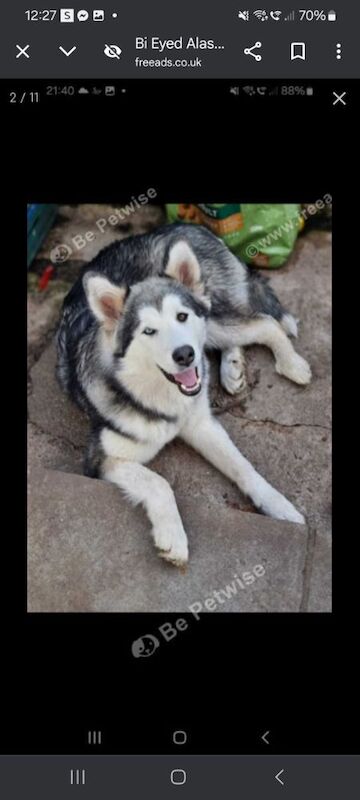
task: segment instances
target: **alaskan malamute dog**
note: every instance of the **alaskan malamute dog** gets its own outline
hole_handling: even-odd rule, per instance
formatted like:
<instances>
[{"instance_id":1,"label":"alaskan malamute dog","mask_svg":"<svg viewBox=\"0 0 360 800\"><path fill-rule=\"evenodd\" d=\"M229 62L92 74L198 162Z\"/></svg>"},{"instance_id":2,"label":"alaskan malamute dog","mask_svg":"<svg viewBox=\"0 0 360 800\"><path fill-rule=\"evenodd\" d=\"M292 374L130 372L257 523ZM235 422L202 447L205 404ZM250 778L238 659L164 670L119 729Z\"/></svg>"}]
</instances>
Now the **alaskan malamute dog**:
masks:
<instances>
[{"instance_id":1,"label":"alaskan malamute dog","mask_svg":"<svg viewBox=\"0 0 360 800\"><path fill-rule=\"evenodd\" d=\"M303 386L310 381L311 373L307 362L296 353L288 337L297 333L296 320L285 311L263 277L239 261L216 236L201 226L181 224L164 226L148 234L129 237L106 248L86 267L65 299L58 335L58 375L61 385L87 413L92 424L85 462L84 474L114 482L134 504L143 503L151 522L153 538L161 556L179 567L188 561L188 544L173 492L166 480L145 466L166 443L178 436L199 452L248 495L259 510L277 519L303 523L304 519L292 504L266 482L236 448L223 428L211 415L208 398L208 368L204 348L215 348L221 351L220 379L223 386L231 395L241 391L245 384L242 345L264 344L274 352L276 372Z\"/></svg>"}]
</instances>

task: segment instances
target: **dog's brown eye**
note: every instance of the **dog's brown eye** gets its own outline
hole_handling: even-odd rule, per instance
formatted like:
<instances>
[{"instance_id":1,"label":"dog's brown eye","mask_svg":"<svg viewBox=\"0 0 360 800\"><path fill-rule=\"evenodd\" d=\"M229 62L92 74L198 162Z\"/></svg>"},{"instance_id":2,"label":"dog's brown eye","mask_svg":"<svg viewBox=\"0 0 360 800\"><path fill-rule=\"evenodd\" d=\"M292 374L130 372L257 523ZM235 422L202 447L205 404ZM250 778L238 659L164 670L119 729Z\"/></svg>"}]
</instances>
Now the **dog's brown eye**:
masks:
<instances>
[{"instance_id":1,"label":"dog's brown eye","mask_svg":"<svg viewBox=\"0 0 360 800\"><path fill-rule=\"evenodd\" d=\"M188 316L188 314L184 313L179 313L177 316L177 320L180 322L185 322L187 320Z\"/></svg>"}]
</instances>

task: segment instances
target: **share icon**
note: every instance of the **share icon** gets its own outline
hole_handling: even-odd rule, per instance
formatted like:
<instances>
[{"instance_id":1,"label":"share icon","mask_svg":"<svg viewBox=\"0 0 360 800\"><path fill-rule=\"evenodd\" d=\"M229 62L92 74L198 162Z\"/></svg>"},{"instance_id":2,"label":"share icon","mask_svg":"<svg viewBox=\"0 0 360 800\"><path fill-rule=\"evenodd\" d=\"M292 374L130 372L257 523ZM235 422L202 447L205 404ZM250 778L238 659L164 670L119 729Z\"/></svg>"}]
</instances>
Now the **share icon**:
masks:
<instances>
[{"instance_id":1,"label":"share icon","mask_svg":"<svg viewBox=\"0 0 360 800\"><path fill-rule=\"evenodd\" d=\"M258 41L251 47L247 48L244 49L244 54L249 55L250 55L255 58L256 61L260 61L262 60L262 56L258 53L254 53L253 50L261 47L262 43Z\"/></svg>"}]
</instances>

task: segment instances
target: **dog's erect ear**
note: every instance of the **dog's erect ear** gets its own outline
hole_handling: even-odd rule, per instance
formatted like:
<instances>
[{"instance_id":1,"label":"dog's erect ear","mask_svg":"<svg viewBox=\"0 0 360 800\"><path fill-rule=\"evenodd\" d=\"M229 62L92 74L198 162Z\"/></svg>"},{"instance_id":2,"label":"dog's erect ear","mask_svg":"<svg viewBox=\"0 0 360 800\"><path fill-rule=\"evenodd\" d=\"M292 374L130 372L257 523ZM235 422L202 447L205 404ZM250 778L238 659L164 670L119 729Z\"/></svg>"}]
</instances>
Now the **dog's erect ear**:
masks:
<instances>
[{"instance_id":1,"label":"dog's erect ear","mask_svg":"<svg viewBox=\"0 0 360 800\"><path fill-rule=\"evenodd\" d=\"M109 331L114 330L121 315L127 294L127 287L119 287L113 284L105 278L92 272L84 274L83 283L89 305L92 311L99 322L104 325L105 329Z\"/></svg>"},{"instance_id":2,"label":"dog's erect ear","mask_svg":"<svg viewBox=\"0 0 360 800\"><path fill-rule=\"evenodd\" d=\"M171 249L169 255L168 263L165 270L165 274L181 283L195 293L199 294L203 294L204 288L201 279L200 265L194 253L185 240L179 240Z\"/></svg>"}]
</instances>

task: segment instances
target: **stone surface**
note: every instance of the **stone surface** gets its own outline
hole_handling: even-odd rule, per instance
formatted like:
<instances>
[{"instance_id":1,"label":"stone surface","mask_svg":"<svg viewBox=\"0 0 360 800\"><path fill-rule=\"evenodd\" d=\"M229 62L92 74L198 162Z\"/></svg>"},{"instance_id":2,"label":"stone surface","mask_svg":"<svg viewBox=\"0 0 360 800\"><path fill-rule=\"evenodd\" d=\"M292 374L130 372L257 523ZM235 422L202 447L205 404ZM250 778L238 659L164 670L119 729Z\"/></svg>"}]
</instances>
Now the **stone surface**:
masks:
<instances>
[{"instance_id":1,"label":"stone surface","mask_svg":"<svg viewBox=\"0 0 360 800\"><path fill-rule=\"evenodd\" d=\"M60 305L62 301L63 296L60 292L50 296L43 294L35 295L29 294L27 300L27 342L29 350L39 345L43 336L50 329L55 327L58 318Z\"/></svg>"},{"instance_id":2,"label":"stone surface","mask_svg":"<svg viewBox=\"0 0 360 800\"><path fill-rule=\"evenodd\" d=\"M303 606L303 610L317 613L332 611L332 551L331 540L328 535L322 535L320 531L316 531L312 553L311 563L309 566L308 586L304 585Z\"/></svg>"},{"instance_id":3,"label":"stone surface","mask_svg":"<svg viewBox=\"0 0 360 800\"><path fill-rule=\"evenodd\" d=\"M32 387L32 393L28 399L29 420L36 425L38 429L52 437L59 438L75 446L84 447L86 442L88 427L86 416L68 398L61 390L57 382L55 374L56 356L55 346L53 341L44 352L31 371Z\"/></svg>"},{"instance_id":4,"label":"stone surface","mask_svg":"<svg viewBox=\"0 0 360 800\"><path fill-rule=\"evenodd\" d=\"M129 506L117 488L106 483L60 472L35 468L31 472L29 483L28 584L28 611L36 612L187 612L194 603L202 603L218 591L223 602L218 601L214 612L296 612L300 609L303 587L303 571L307 541L307 527L298 525L275 522L260 515L245 513L225 505L219 514L218 504L209 497L207 503L198 502L196 498L178 495L178 504L190 541L190 564L185 574L160 560L152 543L148 522L143 511ZM253 583L242 588L235 582L236 594L225 588L233 583L235 574L244 581L244 574L261 565L265 574L255 578ZM220 590L231 594L228 600Z\"/></svg>"},{"instance_id":5,"label":"stone surface","mask_svg":"<svg viewBox=\"0 0 360 800\"><path fill-rule=\"evenodd\" d=\"M82 474L83 456L83 448L74 446L71 442L58 437L48 435L32 423L28 423L27 430L27 438L28 470L31 471L35 467L50 467L54 469L70 472Z\"/></svg>"},{"instance_id":6,"label":"stone surface","mask_svg":"<svg viewBox=\"0 0 360 800\"><path fill-rule=\"evenodd\" d=\"M28 294L27 303L27 362L28 372L32 367L50 341L54 334L59 316L60 309L64 295L64 291L57 290L39 294ZM29 385L31 388L31 380L29 375Z\"/></svg>"},{"instance_id":7,"label":"stone surface","mask_svg":"<svg viewBox=\"0 0 360 800\"><path fill-rule=\"evenodd\" d=\"M329 431L300 425L282 426L272 423L255 423L238 419L228 412L220 418L234 442L260 473L273 485L290 499L304 515L309 525L314 528L321 527L323 535L331 533L331 436Z\"/></svg>"}]
</instances>

